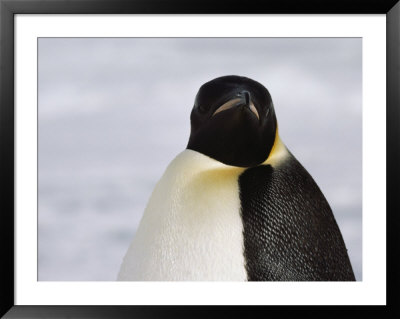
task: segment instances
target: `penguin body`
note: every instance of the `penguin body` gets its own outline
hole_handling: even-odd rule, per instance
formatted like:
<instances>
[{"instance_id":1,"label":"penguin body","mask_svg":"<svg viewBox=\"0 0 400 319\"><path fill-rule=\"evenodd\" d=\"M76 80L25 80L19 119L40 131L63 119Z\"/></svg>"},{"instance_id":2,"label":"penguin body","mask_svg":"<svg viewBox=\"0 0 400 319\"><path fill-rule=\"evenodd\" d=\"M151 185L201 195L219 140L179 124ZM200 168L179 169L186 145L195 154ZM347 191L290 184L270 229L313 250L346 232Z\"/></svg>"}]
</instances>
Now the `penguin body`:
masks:
<instances>
[{"instance_id":1,"label":"penguin body","mask_svg":"<svg viewBox=\"0 0 400 319\"><path fill-rule=\"evenodd\" d=\"M199 280L230 280L241 281L246 280L246 274L244 266L243 243L243 227L239 210L240 206L238 177L244 169L226 165L193 150L185 150L172 161L153 191L134 239L126 255L119 274L119 280L147 280L158 281L165 280L169 281L180 280L190 281Z\"/></svg>"},{"instance_id":2,"label":"penguin body","mask_svg":"<svg viewBox=\"0 0 400 319\"><path fill-rule=\"evenodd\" d=\"M313 179L289 151L279 138L275 113L269 91L259 83L245 77L227 76L212 80L201 87L196 97L191 116L191 133L187 148L172 161L153 191L136 234L125 256L117 280L186 281L209 280L252 281L304 281L355 280L342 236L328 203Z\"/></svg>"},{"instance_id":3,"label":"penguin body","mask_svg":"<svg viewBox=\"0 0 400 319\"><path fill-rule=\"evenodd\" d=\"M241 205L241 212L244 231L244 251L246 266L247 279L251 281L351 281L355 279L344 242L337 224L327 201L317 185L309 174L297 160L288 152L287 158L276 166L262 165L248 169L239 177L239 182Z\"/></svg>"}]
</instances>

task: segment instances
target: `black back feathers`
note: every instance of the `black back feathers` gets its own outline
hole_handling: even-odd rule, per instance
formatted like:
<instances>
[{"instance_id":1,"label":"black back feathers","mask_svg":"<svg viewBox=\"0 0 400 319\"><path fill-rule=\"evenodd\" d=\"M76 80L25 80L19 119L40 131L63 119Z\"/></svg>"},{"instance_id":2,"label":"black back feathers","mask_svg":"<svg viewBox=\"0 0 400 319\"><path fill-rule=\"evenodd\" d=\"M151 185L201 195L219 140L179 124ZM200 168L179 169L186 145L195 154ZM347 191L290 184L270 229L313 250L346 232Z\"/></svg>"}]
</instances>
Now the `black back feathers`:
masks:
<instances>
[{"instance_id":1,"label":"black back feathers","mask_svg":"<svg viewBox=\"0 0 400 319\"><path fill-rule=\"evenodd\" d=\"M328 203L312 178L296 159L290 153L290 158L277 168L267 165L260 166L248 169L240 176L239 180L242 218L244 227L244 252L246 263L246 269L249 281L351 281L355 279L343 239Z\"/></svg>"}]
</instances>

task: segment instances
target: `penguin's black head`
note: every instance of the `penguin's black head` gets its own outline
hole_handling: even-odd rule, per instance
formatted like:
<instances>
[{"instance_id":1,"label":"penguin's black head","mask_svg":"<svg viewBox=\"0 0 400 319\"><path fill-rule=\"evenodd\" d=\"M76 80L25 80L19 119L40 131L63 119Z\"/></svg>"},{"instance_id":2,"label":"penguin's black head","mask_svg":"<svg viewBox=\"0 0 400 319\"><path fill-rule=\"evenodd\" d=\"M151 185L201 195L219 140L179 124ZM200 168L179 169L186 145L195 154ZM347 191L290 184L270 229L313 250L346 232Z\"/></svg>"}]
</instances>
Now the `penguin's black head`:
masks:
<instances>
[{"instance_id":1,"label":"penguin's black head","mask_svg":"<svg viewBox=\"0 0 400 319\"><path fill-rule=\"evenodd\" d=\"M217 78L202 85L197 94L191 116L191 134L187 148L201 153L228 165L246 167L256 166L264 162L267 158L274 144L277 124L271 96L266 88L259 83L249 78L237 76L225 76Z\"/></svg>"}]
</instances>

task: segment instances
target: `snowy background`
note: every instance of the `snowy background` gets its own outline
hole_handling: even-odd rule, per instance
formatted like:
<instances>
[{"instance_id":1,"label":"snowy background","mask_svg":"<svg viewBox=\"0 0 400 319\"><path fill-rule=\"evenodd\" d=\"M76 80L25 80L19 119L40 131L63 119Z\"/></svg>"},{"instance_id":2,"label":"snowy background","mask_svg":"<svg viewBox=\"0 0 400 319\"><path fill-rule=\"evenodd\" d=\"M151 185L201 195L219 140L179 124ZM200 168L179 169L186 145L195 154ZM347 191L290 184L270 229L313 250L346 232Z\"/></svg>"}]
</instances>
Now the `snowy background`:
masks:
<instances>
[{"instance_id":1,"label":"snowy background","mask_svg":"<svg viewBox=\"0 0 400 319\"><path fill-rule=\"evenodd\" d=\"M152 190L170 161L186 147L190 129L189 117L197 91L202 84L218 76L233 74L247 76L262 83L270 92L274 102L281 138L291 151L312 175L329 201L345 240L357 280L362 280L362 120L362 44L360 38L93 38L39 38L39 202L38 223L39 257L39 280L66 281L115 281L123 257L132 239Z\"/></svg>"}]
</instances>

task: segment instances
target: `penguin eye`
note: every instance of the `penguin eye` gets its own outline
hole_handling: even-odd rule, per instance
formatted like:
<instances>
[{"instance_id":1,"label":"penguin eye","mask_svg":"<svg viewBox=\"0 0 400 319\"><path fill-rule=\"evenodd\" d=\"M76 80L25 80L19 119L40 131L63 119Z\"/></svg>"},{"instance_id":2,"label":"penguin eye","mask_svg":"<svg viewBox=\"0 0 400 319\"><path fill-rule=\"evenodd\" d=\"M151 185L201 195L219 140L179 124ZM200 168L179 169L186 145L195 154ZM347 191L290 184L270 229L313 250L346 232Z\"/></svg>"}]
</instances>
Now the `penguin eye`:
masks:
<instances>
[{"instance_id":1,"label":"penguin eye","mask_svg":"<svg viewBox=\"0 0 400 319\"><path fill-rule=\"evenodd\" d=\"M202 113L206 113L207 112L207 108L203 105L199 105L198 108L198 110Z\"/></svg>"}]
</instances>

